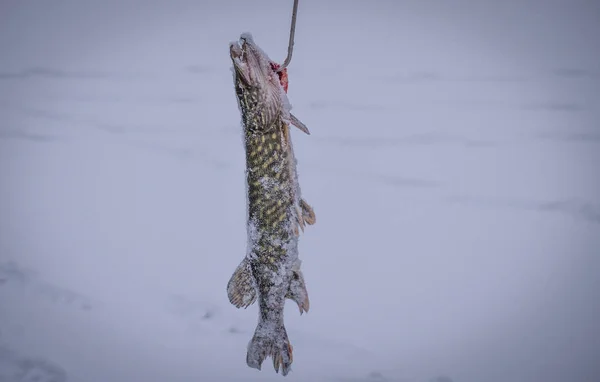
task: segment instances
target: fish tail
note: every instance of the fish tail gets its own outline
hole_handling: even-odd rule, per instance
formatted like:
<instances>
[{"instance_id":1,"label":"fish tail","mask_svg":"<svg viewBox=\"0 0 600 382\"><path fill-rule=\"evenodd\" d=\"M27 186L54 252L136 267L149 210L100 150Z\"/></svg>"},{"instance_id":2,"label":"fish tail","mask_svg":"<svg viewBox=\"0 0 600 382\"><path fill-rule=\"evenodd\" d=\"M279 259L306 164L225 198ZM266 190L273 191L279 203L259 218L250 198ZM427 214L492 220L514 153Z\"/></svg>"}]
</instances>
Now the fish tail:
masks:
<instances>
[{"instance_id":1,"label":"fish tail","mask_svg":"<svg viewBox=\"0 0 600 382\"><path fill-rule=\"evenodd\" d=\"M260 370L263 362L269 355L273 360L273 365L276 372L278 373L281 366L282 375L286 376L291 369L291 365L293 361L292 347L289 341L286 330L283 324L277 325L261 321L258 325L252 340L248 343L247 362L247 366Z\"/></svg>"}]
</instances>

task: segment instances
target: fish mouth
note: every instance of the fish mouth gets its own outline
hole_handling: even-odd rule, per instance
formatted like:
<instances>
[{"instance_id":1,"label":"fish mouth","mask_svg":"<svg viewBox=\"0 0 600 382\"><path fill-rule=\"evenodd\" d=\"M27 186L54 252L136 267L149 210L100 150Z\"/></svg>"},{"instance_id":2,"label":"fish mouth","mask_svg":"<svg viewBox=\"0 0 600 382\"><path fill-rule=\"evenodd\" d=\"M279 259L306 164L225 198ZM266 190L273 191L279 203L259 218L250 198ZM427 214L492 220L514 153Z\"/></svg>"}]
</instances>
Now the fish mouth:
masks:
<instances>
[{"instance_id":1,"label":"fish mouth","mask_svg":"<svg viewBox=\"0 0 600 382\"><path fill-rule=\"evenodd\" d=\"M248 32L241 35L239 40L234 42L230 43L230 54L235 70L242 78L246 83L250 84L258 82L266 76L272 71L270 64L270 61L266 55L254 42L252 37Z\"/></svg>"},{"instance_id":2,"label":"fish mouth","mask_svg":"<svg viewBox=\"0 0 600 382\"><path fill-rule=\"evenodd\" d=\"M231 58L236 65L248 65L250 61L254 59L257 60L258 56L251 34L242 34L239 40L234 42L230 43L230 54Z\"/></svg>"},{"instance_id":3,"label":"fish mouth","mask_svg":"<svg viewBox=\"0 0 600 382\"><path fill-rule=\"evenodd\" d=\"M248 44L246 40L242 38L240 38L240 40L233 42L230 43L230 52L231 58L235 61L242 61L247 53L248 48Z\"/></svg>"}]
</instances>

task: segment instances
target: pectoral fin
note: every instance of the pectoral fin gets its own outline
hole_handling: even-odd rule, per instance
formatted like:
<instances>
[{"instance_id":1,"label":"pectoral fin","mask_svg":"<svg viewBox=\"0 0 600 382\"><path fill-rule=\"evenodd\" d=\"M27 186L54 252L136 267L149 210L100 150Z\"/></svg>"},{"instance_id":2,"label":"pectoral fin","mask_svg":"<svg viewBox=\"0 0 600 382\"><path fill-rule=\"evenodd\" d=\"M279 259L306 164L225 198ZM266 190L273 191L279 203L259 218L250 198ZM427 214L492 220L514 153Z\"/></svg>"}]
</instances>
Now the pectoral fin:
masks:
<instances>
[{"instance_id":1,"label":"pectoral fin","mask_svg":"<svg viewBox=\"0 0 600 382\"><path fill-rule=\"evenodd\" d=\"M306 126L296 117L292 114L290 112L290 123L308 135L310 135L310 132Z\"/></svg>"},{"instance_id":2,"label":"pectoral fin","mask_svg":"<svg viewBox=\"0 0 600 382\"><path fill-rule=\"evenodd\" d=\"M256 301L257 294L256 293L256 283L254 277L251 272L250 265L247 259L244 259L236 269L229 281L227 287L227 292L229 300L232 304L238 308L242 307L246 308L251 305Z\"/></svg>"}]
</instances>

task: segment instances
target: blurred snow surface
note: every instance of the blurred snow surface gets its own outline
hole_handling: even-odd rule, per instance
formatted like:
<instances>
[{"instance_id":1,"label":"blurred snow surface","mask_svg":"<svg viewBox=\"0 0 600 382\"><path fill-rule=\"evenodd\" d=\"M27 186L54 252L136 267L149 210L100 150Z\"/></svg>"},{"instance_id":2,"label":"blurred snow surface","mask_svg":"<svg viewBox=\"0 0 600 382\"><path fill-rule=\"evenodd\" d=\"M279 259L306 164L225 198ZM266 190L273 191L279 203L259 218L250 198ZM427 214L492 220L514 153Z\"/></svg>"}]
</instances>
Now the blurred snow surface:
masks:
<instances>
[{"instance_id":1,"label":"blurred snow surface","mask_svg":"<svg viewBox=\"0 0 600 382\"><path fill-rule=\"evenodd\" d=\"M301 318L292 302L286 308L286 324L295 355L288 381L553 382L592 382L600 380L600 307L600 190L599 183L600 58L594 36L600 36L599 11L595 2L471 1L301 1L288 93L295 113L311 130L311 136L292 131L303 197L316 208L317 224L307 228L299 243L312 310ZM275 61L285 58L291 1L2 1L0 9L0 381L87 382L281 381L267 359L261 372L245 366L245 353L257 321L257 306L238 311L226 301L226 282L246 252L244 161L240 122L230 69L227 43L248 30Z\"/></svg>"}]
</instances>

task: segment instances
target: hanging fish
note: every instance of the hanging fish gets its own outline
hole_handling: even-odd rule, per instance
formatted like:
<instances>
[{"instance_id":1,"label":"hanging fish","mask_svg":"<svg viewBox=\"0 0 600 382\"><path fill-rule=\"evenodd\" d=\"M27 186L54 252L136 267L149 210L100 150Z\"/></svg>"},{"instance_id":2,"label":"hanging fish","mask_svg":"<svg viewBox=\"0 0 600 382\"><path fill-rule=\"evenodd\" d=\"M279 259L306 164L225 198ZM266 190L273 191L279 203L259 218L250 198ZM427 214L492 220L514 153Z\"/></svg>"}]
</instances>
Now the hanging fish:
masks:
<instances>
[{"instance_id":1,"label":"hanging fish","mask_svg":"<svg viewBox=\"0 0 600 382\"><path fill-rule=\"evenodd\" d=\"M247 348L247 365L260 370L265 357L272 357L275 371L287 375L293 360L292 349L284 324L284 307L286 297L296 302L301 313L309 311L309 299L298 256L298 236L305 226L316 223L315 213L308 203L302 199L298 183L295 158L290 135L290 126L294 126L305 133L310 134L306 126L291 114L287 98L287 71L279 68L254 42L250 34L243 34L239 41L230 44L230 54L233 64L235 89L242 118L246 154L247 208L247 230L248 235L247 254L232 276L227 286L228 297L233 306L246 308L258 300L259 306L259 319L255 333Z\"/></svg>"}]
</instances>

